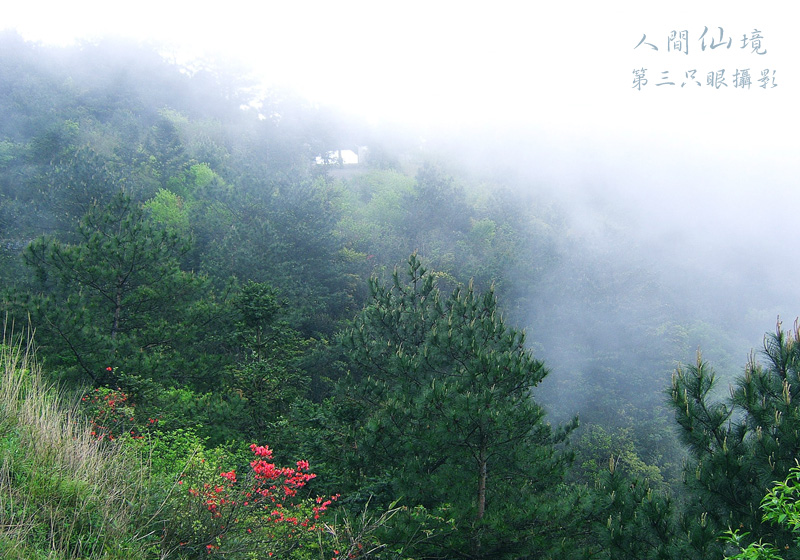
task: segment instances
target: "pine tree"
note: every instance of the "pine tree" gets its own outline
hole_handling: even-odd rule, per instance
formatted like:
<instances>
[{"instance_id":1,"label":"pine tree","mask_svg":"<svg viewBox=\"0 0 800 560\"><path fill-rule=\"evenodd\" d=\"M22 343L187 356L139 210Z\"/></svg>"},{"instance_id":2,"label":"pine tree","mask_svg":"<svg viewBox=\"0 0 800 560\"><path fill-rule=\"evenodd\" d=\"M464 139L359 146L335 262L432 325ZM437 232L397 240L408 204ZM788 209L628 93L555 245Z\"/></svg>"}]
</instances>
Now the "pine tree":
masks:
<instances>
[{"instance_id":1,"label":"pine tree","mask_svg":"<svg viewBox=\"0 0 800 560\"><path fill-rule=\"evenodd\" d=\"M793 332L787 333L778 322L776 333L765 336L763 355L767 362L761 366L752 355L743 374L731 389L729 398L719 401L711 400L716 378L713 371L699 356L696 365L678 371L673 380L671 399L683 440L688 446L693 459L687 468L686 480L694 496L690 503L687 519L700 519L713 528L716 535L727 529L742 530L752 542L764 539L781 547L789 545L793 540L789 532L762 522L762 512L758 509L764 493L776 481L785 480L800 453L800 331L796 323ZM723 547L709 545L712 554L721 557Z\"/></svg>"},{"instance_id":2,"label":"pine tree","mask_svg":"<svg viewBox=\"0 0 800 560\"><path fill-rule=\"evenodd\" d=\"M120 190L106 206L94 205L81 220L77 228L76 243L68 244L47 236L35 239L24 252L25 261L34 271L39 282L39 291L32 300L32 312L38 331L37 341L46 347L46 353L61 367L75 367L95 382L116 382L107 371L108 367L137 362L140 367L151 357L163 367L164 358L174 353L188 329L178 321L190 308L189 303L197 297L200 281L196 276L180 269L178 260L189 244L173 232L158 228L148 220L141 207ZM153 362L151 371L137 373L154 374L158 368ZM166 372L162 370L157 374L164 377Z\"/></svg>"},{"instance_id":3,"label":"pine tree","mask_svg":"<svg viewBox=\"0 0 800 560\"><path fill-rule=\"evenodd\" d=\"M409 282L403 283L396 269L391 287L372 278L370 301L343 339L354 368L355 386L348 391L360 401L364 415L357 447L370 468L385 473L391 492L433 509L450 503L461 529L461 542L449 545L475 557L514 556L541 546L536 538L554 529L549 493L560 483L568 456L558 447L575 424L554 431L544 420L544 410L533 400L531 392L548 373L543 363L533 357L525 345L524 333L505 325L493 291L478 295L471 286L457 288L446 298L437 287L435 276L424 269L415 254L409 260Z\"/></svg>"},{"instance_id":4,"label":"pine tree","mask_svg":"<svg viewBox=\"0 0 800 560\"><path fill-rule=\"evenodd\" d=\"M284 318L283 304L272 287L266 283L248 282L242 286L238 294L232 298L232 303L238 313L239 320L235 326L234 342L239 348L237 363L231 367L230 382L233 389L243 395L246 400L250 426L254 437L263 438L268 434L276 442L276 427L290 408L306 396L309 388L309 375L300 368L300 359L309 342L301 337Z\"/></svg>"}]
</instances>

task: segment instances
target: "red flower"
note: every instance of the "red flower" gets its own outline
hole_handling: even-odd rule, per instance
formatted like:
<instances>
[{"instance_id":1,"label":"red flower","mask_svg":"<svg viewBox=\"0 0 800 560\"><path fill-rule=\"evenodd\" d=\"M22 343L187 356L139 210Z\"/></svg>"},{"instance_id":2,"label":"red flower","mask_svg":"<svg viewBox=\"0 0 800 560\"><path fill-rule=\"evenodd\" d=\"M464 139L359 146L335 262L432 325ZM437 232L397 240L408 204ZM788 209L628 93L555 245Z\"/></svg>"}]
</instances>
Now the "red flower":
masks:
<instances>
[{"instance_id":1,"label":"red flower","mask_svg":"<svg viewBox=\"0 0 800 560\"><path fill-rule=\"evenodd\" d=\"M113 371L113 368L110 366L106 368L106 371Z\"/></svg>"},{"instance_id":2,"label":"red flower","mask_svg":"<svg viewBox=\"0 0 800 560\"><path fill-rule=\"evenodd\" d=\"M228 472L224 472L220 474L220 476L232 482L236 482L236 476L235 471L232 471Z\"/></svg>"}]
</instances>

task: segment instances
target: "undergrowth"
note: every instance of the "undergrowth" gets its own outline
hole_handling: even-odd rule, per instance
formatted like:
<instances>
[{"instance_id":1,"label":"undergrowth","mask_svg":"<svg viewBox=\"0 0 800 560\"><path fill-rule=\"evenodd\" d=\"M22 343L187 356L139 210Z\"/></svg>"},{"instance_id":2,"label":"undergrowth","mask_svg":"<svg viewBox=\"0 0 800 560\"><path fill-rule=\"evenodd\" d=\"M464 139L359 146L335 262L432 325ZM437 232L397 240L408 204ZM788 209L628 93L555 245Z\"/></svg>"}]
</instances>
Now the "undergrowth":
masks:
<instances>
[{"instance_id":1,"label":"undergrowth","mask_svg":"<svg viewBox=\"0 0 800 560\"><path fill-rule=\"evenodd\" d=\"M152 539L145 529L147 474L143 459L133 451L120 445L102 445L91 435L88 421L64 393L45 383L33 356L29 337L10 337L4 334L4 342L0 344L0 523L0 557L7 559L129 559L145 558Z\"/></svg>"}]
</instances>

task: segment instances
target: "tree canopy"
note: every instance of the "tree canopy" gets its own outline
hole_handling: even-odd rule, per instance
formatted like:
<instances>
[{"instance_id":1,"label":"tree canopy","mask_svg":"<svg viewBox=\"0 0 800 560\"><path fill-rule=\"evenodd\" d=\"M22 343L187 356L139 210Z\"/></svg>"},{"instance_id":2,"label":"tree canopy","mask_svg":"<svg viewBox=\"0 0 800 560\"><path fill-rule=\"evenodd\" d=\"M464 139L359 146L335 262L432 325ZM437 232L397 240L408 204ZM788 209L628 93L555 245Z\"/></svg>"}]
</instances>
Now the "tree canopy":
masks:
<instances>
[{"instance_id":1,"label":"tree canopy","mask_svg":"<svg viewBox=\"0 0 800 560\"><path fill-rule=\"evenodd\" d=\"M544 420L544 410L534 401L532 391L549 372L525 345L524 333L505 324L492 289L480 295L471 285L455 288L446 296L437 285L436 274L426 270L416 255L409 257L405 281L396 269L389 286L374 278L370 282L370 301L343 337L357 382L357 394L363 410L359 448L372 466L378 466L392 480L393 492L432 508L452 503L462 531L471 532L472 553L487 557L519 553L530 544L530 532L537 524L548 525L546 495L560 482L568 456L559 447L575 424L554 430ZM500 519L506 529L498 533Z\"/></svg>"}]
</instances>

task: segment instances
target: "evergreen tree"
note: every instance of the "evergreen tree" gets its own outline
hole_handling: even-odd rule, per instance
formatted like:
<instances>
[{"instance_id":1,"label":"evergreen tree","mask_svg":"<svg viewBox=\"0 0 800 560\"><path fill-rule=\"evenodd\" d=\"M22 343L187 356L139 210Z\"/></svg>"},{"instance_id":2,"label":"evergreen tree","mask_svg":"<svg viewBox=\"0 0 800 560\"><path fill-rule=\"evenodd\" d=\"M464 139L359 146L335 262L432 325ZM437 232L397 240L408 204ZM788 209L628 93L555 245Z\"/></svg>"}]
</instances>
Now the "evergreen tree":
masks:
<instances>
[{"instance_id":1,"label":"evergreen tree","mask_svg":"<svg viewBox=\"0 0 800 560\"><path fill-rule=\"evenodd\" d=\"M450 552L478 557L514 557L543 550L542 536L554 530L555 519L550 494L562 478L568 455L558 448L574 424L554 431L544 420L544 410L534 402L530 391L547 375L547 368L526 349L524 333L505 325L492 290L480 295L470 286L456 289L446 298L437 287L435 276L424 269L415 254L409 260L409 282L403 283L396 269L391 287L372 278L370 302L344 337L344 344L355 367L356 386L348 389L359 404L361 421L354 444L365 463L385 476L389 493L433 509L450 504L461 532L458 540L449 542Z\"/></svg>"},{"instance_id":2,"label":"evergreen tree","mask_svg":"<svg viewBox=\"0 0 800 560\"><path fill-rule=\"evenodd\" d=\"M470 220L473 210L467 202L464 188L455 181L453 177L446 174L436 165L426 162L416 174L414 192L406 195L403 207L407 209L403 224L404 234L417 250L427 258L452 265L457 243L462 240L470 228Z\"/></svg>"},{"instance_id":3,"label":"evergreen tree","mask_svg":"<svg viewBox=\"0 0 800 560\"><path fill-rule=\"evenodd\" d=\"M238 363L231 368L231 387L246 398L251 435L256 438L269 437L276 442L276 427L292 405L306 397L310 383L308 374L300 368L300 358L308 345L282 316L282 304L272 287L263 283L247 282L231 302L240 316L235 329L235 341L240 349Z\"/></svg>"},{"instance_id":4,"label":"evergreen tree","mask_svg":"<svg viewBox=\"0 0 800 560\"><path fill-rule=\"evenodd\" d=\"M37 329L37 340L58 366L79 370L96 383L118 382L106 368L114 366L149 376L167 377L176 364L167 365L192 330L188 315L197 296L201 280L179 268L178 259L188 246L187 240L150 222L141 207L120 190L106 206L93 206L81 220L77 228L76 243L68 244L47 236L33 240L24 253L25 262L34 270L39 283L39 292L33 296L31 309Z\"/></svg>"},{"instance_id":5,"label":"evergreen tree","mask_svg":"<svg viewBox=\"0 0 800 560\"><path fill-rule=\"evenodd\" d=\"M671 399L684 442L688 445L693 459L687 469L686 480L695 497L689 503L688 519L700 519L711 526L717 536L727 528L747 532L750 541L767 540L781 547L789 545L793 539L790 531L764 524L759 506L765 491L775 482L786 478L800 452L800 334L797 324L792 333L787 333L778 322L776 332L765 337L763 356L767 359L764 365L758 364L752 356L742 376L731 389L729 398L719 401L713 401L714 371L699 357L696 365L679 370L673 379ZM722 544L718 543L709 550L717 557L722 557Z\"/></svg>"}]
</instances>

